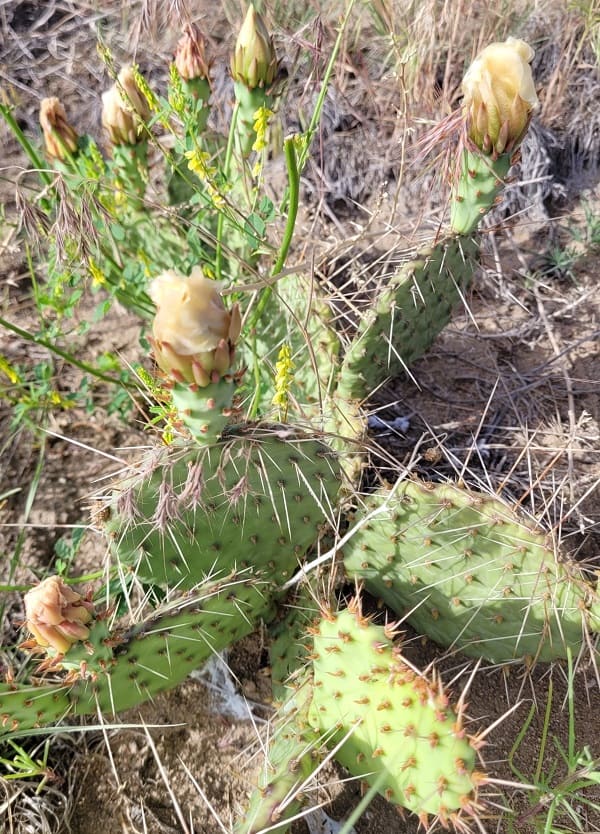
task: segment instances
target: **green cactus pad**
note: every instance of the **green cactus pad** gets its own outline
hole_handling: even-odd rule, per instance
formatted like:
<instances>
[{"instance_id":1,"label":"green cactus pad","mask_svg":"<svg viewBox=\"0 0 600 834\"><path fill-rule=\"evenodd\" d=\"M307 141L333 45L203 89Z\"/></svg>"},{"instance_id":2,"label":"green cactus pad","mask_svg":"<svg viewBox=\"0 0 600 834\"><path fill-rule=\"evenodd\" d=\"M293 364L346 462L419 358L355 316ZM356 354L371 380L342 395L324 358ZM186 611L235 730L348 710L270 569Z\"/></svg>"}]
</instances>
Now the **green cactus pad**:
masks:
<instances>
[{"instance_id":1,"label":"green cactus pad","mask_svg":"<svg viewBox=\"0 0 600 834\"><path fill-rule=\"evenodd\" d=\"M292 275L277 283L278 302L283 307L287 328L287 340L291 342L292 353L295 366L293 384L291 394L303 405L317 405L333 390L340 344L333 322L333 313L319 293L319 288L304 277Z\"/></svg>"},{"instance_id":2,"label":"green cactus pad","mask_svg":"<svg viewBox=\"0 0 600 834\"><path fill-rule=\"evenodd\" d=\"M257 138L254 129L255 115L258 110L263 107L269 108L273 102L272 96L267 93L263 87L250 88L240 81L234 81L234 88L235 97L238 103L239 109L236 126L236 138L240 152L245 157L249 156L252 151L252 147Z\"/></svg>"},{"instance_id":3,"label":"green cactus pad","mask_svg":"<svg viewBox=\"0 0 600 834\"><path fill-rule=\"evenodd\" d=\"M110 629L107 619L98 620L90 627L90 639L69 649L62 670L53 670L52 674L63 678L63 683L26 686L17 683L0 686L0 721L8 732L55 724L70 715L113 715L141 704L160 692L174 687L195 669L242 637L252 632L261 618L269 621L275 614L275 597L269 585L254 578L250 569L206 581L201 586L172 602L165 602L147 618L126 629Z\"/></svg>"},{"instance_id":4,"label":"green cactus pad","mask_svg":"<svg viewBox=\"0 0 600 834\"><path fill-rule=\"evenodd\" d=\"M458 648L469 655L500 663L523 657L545 661L566 657L568 647L575 655L585 642L586 624L597 629L600 609L595 591L584 579L577 565L557 559L551 538L525 522L502 501L448 484L435 485L404 481L392 491L383 490L366 497L354 520L358 523L374 511L374 517L361 526L344 548L344 564L349 577L363 579L369 591L382 599L417 630L443 646Z\"/></svg>"},{"instance_id":5,"label":"green cactus pad","mask_svg":"<svg viewBox=\"0 0 600 834\"><path fill-rule=\"evenodd\" d=\"M270 619L275 611L274 598L270 595L266 584L253 578L251 571L243 571L222 578L209 580L189 595L172 603L166 603L149 618L114 636L114 647L112 660L75 684L69 696L76 714L88 714L100 711L105 714L114 714L135 706L151 698L158 692L172 688L211 657L253 631L261 618Z\"/></svg>"},{"instance_id":6,"label":"green cactus pad","mask_svg":"<svg viewBox=\"0 0 600 834\"><path fill-rule=\"evenodd\" d=\"M172 389L173 404L180 418L195 439L203 443L210 443L217 440L226 426L230 422L233 409L233 403L236 386L232 377L220 379L216 382L204 387L182 383L175 383Z\"/></svg>"},{"instance_id":7,"label":"green cactus pad","mask_svg":"<svg viewBox=\"0 0 600 834\"><path fill-rule=\"evenodd\" d=\"M511 165L512 154L503 154L495 159L478 151L465 150L461 158L461 168L456 180L452 195L450 224L453 231L460 235L468 235L472 234L485 214L493 207L499 194L504 187L506 178Z\"/></svg>"},{"instance_id":8,"label":"green cactus pad","mask_svg":"<svg viewBox=\"0 0 600 834\"><path fill-rule=\"evenodd\" d=\"M356 777L363 778L391 802L418 814L426 830L431 814L445 826L475 812L477 808L476 788L481 778L475 771L476 752L462 725L462 718L451 709L440 683L433 684L413 670L393 647L390 631L374 625L352 608L323 619L314 636L313 668L314 672L314 692L309 717L315 730L326 736L329 747L340 745L334 756Z\"/></svg>"},{"instance_id":9,"label":"green cactus pad","mask_svg":"<svg viewBox=\"0 0 600 834\"><path fill-rule=\"evenodd\" d=\"M30 685L15 683L8 684L0 683L0 734L27 730L59 723L71 711L71 704L69 700L69 686L54 685L50 684Z\"/></svg>"},{"instance_id":10,"label":"green cactus pad","mask_svg":"<svg viewBox=\"0 0 600 834\"><path fill-rule=\"evenodd\" d=\"M363 401L376 388L387 380L402 373L429 348L433 341L450 319L452 311L470 282L477 263L478 245L473 238L460 236L448 236L435 245L419 252L416 258L404 264L391 278L371 309L364 315L352 344L342 362L337 393L343 399Z\"/></svg>"},{"instance_id":11,"label":"green cactus pad","mask_svg":"<svg viewBox=\"0 0 600 834\"><path fill-rule=\"evenodd\" d=\"M164 450L140 478L128 481L113 499L107 528L120 563L148 582L182 589L192 587L216 570L227 571L252 566L254 571L276 585L286 582L301 561L307 549L318 540L322 525L330 516L340 480L339 467L335 456L324 443L307 437L285 426L233 427L220 444L205 448L185 446Z\"/></svg>"},{"instance_id":12,"label":"green cactus pad","mask_svg":"<svg viewBox=\"0 0 600 834\"><path fill-rule=\"evenodd\" d=\"M258 788L254 790L242 821L234 829L234 834L258 834L266 829L270 832L284 833L290 826L289 819L297 814L306 800L310 785L311 776L323 760L327 752L320 740L320 736L308 723L307 717L312 689L306 672L289 691L288 698L283 702L273 722L265 764L261 770Z\"/></svg>"},{"instance_id":13,"label":"green cactus pad","mask_svg":"<svg viewBox=\"0 0 600 834\"><path fill-rule=\"evenodd\" d=\"M272 414L275 389L275 367L281 346L285 344L289 346L294 367L289 393L291 413L297 412L302 418L313 420L319 429L324 428L322 418L327 416L327 409L323 407L324 415L320 411L323 402L334 387L340 343L332 321L332 312L318 293L318 287L310 283L303 276L289 275L279 280L268 296L258 326L238 344L237 354L241 363L249 368L244 381L250 386L258 375L261 379L261 389L257 404L259 414Z\"/></svg>"}]
</instances>

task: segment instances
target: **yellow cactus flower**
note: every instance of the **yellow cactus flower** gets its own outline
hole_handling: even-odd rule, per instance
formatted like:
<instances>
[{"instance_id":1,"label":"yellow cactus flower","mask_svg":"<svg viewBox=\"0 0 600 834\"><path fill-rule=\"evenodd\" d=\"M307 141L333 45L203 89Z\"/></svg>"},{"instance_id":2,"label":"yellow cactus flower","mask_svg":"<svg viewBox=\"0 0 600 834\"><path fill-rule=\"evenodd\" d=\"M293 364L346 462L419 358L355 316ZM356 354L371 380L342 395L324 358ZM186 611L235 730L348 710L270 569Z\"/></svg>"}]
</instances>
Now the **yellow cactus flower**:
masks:
<instances>
[{"instance_id":1,"label":"yellow cactus flower","mask_svg":"<svg viewBox=\"0 0 600 834\"><path fill-rule=\"evenodd\" d=\"M117 145L127 144L134 145L138 143L140 138L138 127L139 121L147 121L150 117L150 111L146 100L139 89L131 66L126 66L121 69L116 82L111 88L102 95L102 123L107 132L112 144Z\"/></svg>"},{"instance_id":2,"label":"yellow cactus flower","mask_svg":"<svg viewBox=\"0 0 600 834\"><path fill-rule=\"evenodd\" d=\"M86 625L92 618L93 605L67 586L60 576L50 576L28 592L24 598L26 617L26 626L39 646L45 648L50 647L60 654L65 654L74 643L88 639L89 631Z\"/></svg>"},{"instance_id":3,"label":"yellow cactus flower","mask_svg":"<svg viewBox=\"0 0 600 834\"><path fill-rule=\"evenodd\" d=\"M470 66L464 78L462 86L464 97L463 107L467 121L467 132L470 140L480 149L487 153L499 154L515 150L523 138L533 110L538 104L530 63L535 52L526 42L510 37L507 41L492 43L481 52Z\"/></svg>"},{"instance_id":4,"label":"yellow cactus flower","mask_svg":"<svg viewBox=\"0 0 600 834\"><path fill-rule=\"evenodd\" d=\"M250 90L259 87L268 87L273 83L277 70L277 58L272 39L261 15L255 10L254 5L250 4L243 24L237 39L231 62L231 73L234 81L242 81Z\"/></svg>"},{"instance_id":5,"label":"yellow cactus flower","mask_svg":"<svg viewBox=\"0 0 600 834\"><path fill-rule=\"evenodd\" d=\"M157 363L164 372L178 381L184 381L204 387L215 381L230 368L233 358L235 343L239 335L241 324L239 309L236 304L230 312L225 308L220 293L222 283L205 278L200 267L196 265L188 278L175 270L168 270L154 279L149 288L150 295L157 306L157 311L153 325L153 346Z\"/></svg>"},{"instance_id":6,"label":"yellow cactus flower","mask_svg":"<svg viewBox=\"0 0 600 834\"><path fill-rule=\"evenodd\" d=\"M58 98L50 97L42 100L40 107L39 121L43 132L45 148L49 157L64 161L72 154L76 153L78 146L78 135L68 122L64 107Z\"/></svg>"}]
</instances>

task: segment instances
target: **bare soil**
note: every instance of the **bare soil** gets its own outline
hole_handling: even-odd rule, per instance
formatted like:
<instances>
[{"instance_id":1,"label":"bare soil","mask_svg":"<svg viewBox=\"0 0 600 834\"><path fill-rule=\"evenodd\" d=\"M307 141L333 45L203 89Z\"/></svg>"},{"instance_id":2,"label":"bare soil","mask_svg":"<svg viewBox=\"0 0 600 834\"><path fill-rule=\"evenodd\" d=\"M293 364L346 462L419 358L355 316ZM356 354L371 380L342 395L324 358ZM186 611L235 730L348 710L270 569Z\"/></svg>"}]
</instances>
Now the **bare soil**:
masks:
<instances>
[{"instance_id":1,"label":"bare soil","mask_svg":"<svg viewBox=\"0 0 600 834\"><path fill-rule=\"evenodd\" d=\"M537 214L487 226L482 269L466 303L409 378L396 379L373 397L372 408L381 418L408 417L408 431L374 432L373 478L390 479L417 454L416 472L431 480L457 476L514 500L556 534L566 553L599 568L600 394L598 243L586 245L567 271L549 271L549 252L573 244L573 229L587 233L583 205L600 217L597 170L578 174L577 185L553 172L562 201L541 200ZM229 718L203 683L192 680L118 720L126 726L92 731L57 747L49 762L57 777L53 790L68 797L54 822L46 809L35 824L15 798L9 806L6 831L137 832L223 832L241 810L260 766L270 681L261 633L232 650L229 661L239 692L256 705L254 721ZM324 280L357 283L408 244L416 215L433 229L441 201L431 192L432 179L407 174L398 186L402 149L390 111L389 81L374 74L371 56L355 57L341 72L326 113L325 126L304 184L305 209L298 232L297 260L312 257ZM128 424L106 413L109 394L99 386L93 415L78 409L52 413L44 445L32 432L13 432L11 404L0 402L0 425L3 439L0 494L19 488L0 500L0 547L6 563L19 548L19 564L11 582L27 586L54 562L56 540L76 524L88 524L92 497L120 458L149 442L136 411ZM77 2L14 2L0 4L0 68L20 121L30 136L36 133L36 107L42 95L60 95L80 129L99 134L99 93L108 84L95 53L95 27L100 20L119 58L133 44L143 68L160 80L159 58L168 58L174 37L153 17L155 31L140 31L138 6L106 2L101 13ZM568 747L569 720L565 664L478 669L468 695L473 733L495 723L482 754L492 779L518 782L516 768L529 780L536 770L547 697L553 691L548 750L541 769L557 784L565 775L559 746ZM37 324L23 238L14 233L14 183L25 161L7 128L0 124L0 144L4 150L0 195L8 220L0 229L0 309L3 316L31 332ZM588 654L577 659L574 696L577 746L600 760L597 726L600 698L597 674ZM140 353L136 318L115 306L101 328L80 339L78 356L90 362L108 348L128 359ZM526 790L490 784L486 831L531 834L536 830ZM457 698L472 673L473 663L457 654L449 656L415 634L407 634L406 654L421 669L433 660ZM331 817L343 820L359 801L361 787L332 770L324 772L316 799L331 798ZM356 825L357 833L410 834L418 829L415 819L402 820L383 799L376 799ZM43 349L0 329L0 355L29 368L47 356ZM72 567L79 576L103 564L107 545L92 524ZM6 595L5 646L15 642L23 611L19 593ZM63 393L77 388L82 377L71 365L56 363L57 384ZM583 804L579 810L586 833L600 831L600 815L586 814ZM537 705L529 729L516 745L532 704ZM213 34L217 45L227 32L224 18ZM500 812L503 807L516 811L512 829ZM29 489L41 459L42 465L35 491ZM559 141L567 130L552 120ZM295 834L306 834L306 824L296 823ZM370 231L386 230L373 244ZM600 803L600 790L587 795ZM84 304L77 315L90 315Z\"/></svg>"}]
</instances>

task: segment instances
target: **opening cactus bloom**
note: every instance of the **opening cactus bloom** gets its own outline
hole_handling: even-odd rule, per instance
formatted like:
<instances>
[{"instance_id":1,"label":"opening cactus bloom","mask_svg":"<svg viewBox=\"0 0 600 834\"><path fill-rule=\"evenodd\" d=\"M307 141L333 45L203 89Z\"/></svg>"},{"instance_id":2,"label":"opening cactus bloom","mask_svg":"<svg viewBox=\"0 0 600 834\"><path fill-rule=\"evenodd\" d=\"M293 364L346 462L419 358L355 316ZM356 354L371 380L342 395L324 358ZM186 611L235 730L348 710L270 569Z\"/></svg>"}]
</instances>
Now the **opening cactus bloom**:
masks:
<instances>
[{"instance_id":1,"label":"opening cactus bloom","mask_svg":"<svg viewBox=\"0 0 600 834\"><path fill-rule=\"evenodd\" d=\"M102 123L113 145L120 145L124 144L135 145L140 141L138 126L140 120L146 122L150 117L150 111L147 103L137 85L131 66L127 65L122 68L114 85L102 95Z\"/></svg>"},{"instance_id":2,"label":"opening cactus bloom","mask_svg":"<svg viewBox=\"0 0 600 834\"><path fill-rule=\"evenodd\" d=\"M52 647L58 654L65 654L74 643L88 639L89 629L85 626L92 618L93 605L67 586L60 576L50 576L28 592L24 598L26 617L26 626L33 636L38 645L44 648Z\"/></svg>"},{"instance_id":3,"label":"opening cactus bloom","mask_svg":"<svg viewBox=\"0 0 600 834\"><path fill-rule=\"evenodd\" d=\"M150 285L149 292L158 309L153 324L153 345L157 363L165 373L180 382L186 381L204 387L217 380L231 367L236 342L240 332L241 324L239 308L236 304L229 312L225 307L220 294L222 283L206 278L202 273L201 267L196 266L187 278L175 270L169 270L156 277Z\"/></svg>"},{"instance_id":4,"label":"opening cactus bloom","mask_svg":"<svg viewBox=\"0 0 600 834\"><path fill-rule=\"evenodd\" d=\"M261 87L268 87L273 83L277 70L277 58L272 39L261 15L255 11L254 5L250 4L243 24L237 39L231 62L231 73L234 80L242 82L250 89Z\"/></svg>"},{"instance_id":5,"label":"opening cactus bloom","mask_svg":"<svg viewBox=\"0 0 600 834\"><path fill-rule=\"evenodd\" d=\"M182 36L178 42L175 54L175 64L180 77L187 81L199 78L204 79L209 78L209 64L206 58L206 41L196 24L188 23L184 28Z\"/></svg>"},{"instance_id":6,"label":"opening cactus bloom","mask_svg":"<svg viewBox=\"0 0 600 834\"><path fill-rule=\"evenodd\" d=\"M492 43L481 52L468 69L462 84L464 96L463 108L467 119L467 133L469 138L480 150L497 155L514 151L519 145L527 129L532 111L538 103L530 64L535 52L526 42L510 37L507 41Z\"/></svg>"},{"instance_id":7,"label":"opening cactus bloom","mask_svg":"<svg viewBox=\"0 0 600 834\"><path fill-rule=\"evenodd\" d=\"M49 157L65 161L70 154L74 154L77 150L78 144L78 136L67 120L65 109L59 99L55 97L42 99L40 107L40 113L39 118L43 133L46 152Z\"/></svg>"}]
</instances>

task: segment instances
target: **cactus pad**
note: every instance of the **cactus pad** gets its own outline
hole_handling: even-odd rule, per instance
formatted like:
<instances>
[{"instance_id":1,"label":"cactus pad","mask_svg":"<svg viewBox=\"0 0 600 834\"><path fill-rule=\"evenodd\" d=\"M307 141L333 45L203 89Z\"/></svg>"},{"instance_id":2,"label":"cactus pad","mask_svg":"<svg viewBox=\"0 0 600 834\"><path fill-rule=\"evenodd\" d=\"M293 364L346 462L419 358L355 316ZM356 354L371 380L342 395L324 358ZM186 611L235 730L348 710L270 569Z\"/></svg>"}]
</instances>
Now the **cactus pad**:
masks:
<instances>
[{"instance_id":1,"label":"cactus pad","mask_svg":"<svg viewBox=\"0 0 600 834\"><path fill-rule=\"evenodd\" d=\"M475 743L466 735L460 714L456 714L448 705L448 699L440 684L434 684L418 674L402 658L391 642L393 630L373 625L353 607L323 619L314 635L313 667L314 671L314 691L309 717L314 729L326 735L329 747L340 745L334 756L355 776L365 779L392 803L418 814L424 829L428 828L431 814L445 826L462 821L477 811L476 787L484 778L475 771Z\"/></svg>"},{"instance_id":2,"label":"cactus pad","mask_svg":"<svg viewBox=\"0 0 600 834\"><path fill-rule=\"evenodd\" d=\"M453 308L470 282L477 262L478 246L472 237L448 236L432 247L419 252L416 259L408 261L391 278L371 309L364 315L355 338L342 363L337 394L344 399L363 400L377 387L389 378L401 373L423 354L450 319Z\"/></svg>"},{"instance_id":3,"label":"cactus pad","mask_svg":"<svg viewBox=\"0 0 600 834\"><path fill-rule=\"evenodd\" d=\"M482 218L493 206L505 184L506 177L511 165L511 153L502 154L495 159L476 150L464 150L461 159L461 168L460 175L456 177L455 187L452 194L451 211L451 227L454 232L461 235L468 235L474 232Z\"/></svg>"},{"instance_id":4,"label":"cactus pad","mask_svg":"<svg viewBox=\"0 0 600 834\"><path fill-rule=\"evenodd\" d=\"M506 504L495 498L473 493L449 484L434 485L404 481L392 491L381 491L368 496L355 520L364 519L370 511L378 513L360 528L344 548L345 568L351 577L364 579L369 591L382 599L416 629L442 645L459 648L466 654L499 663L525 657L546 661L565 657L568 646L576 654L585 640L586 625L597 628L600 609L594 588L585 582L578 566L557 559L551 538L523 521Z\"/></svg>"},{"instance_id":5,"label":"cactus pad","mask_svg":"<svg viewBox=\"0 0 600 834\"><path fill-rule=\"evenodd\" d=\"M0 683L0 725L6 733L13 732L51 725L60 722L69 712L71 708L68 696L69 687L58 684L54 685L27 685L16 683Z\"/></svg>"},{"instance_id":6,"label":"cactus pad","mask_svg":"<svg viewBox=\"0 0 600 834\"><path fill-rule=\"evenodd\" d=\"M161 691L172 688L211 657L253 631L261 617L268 619L274 614L274 601L266 591L266 583L257 582L247 571L207 581L190 595L162 607L145 620L113 635L114 650L112 660L75 684L70 694L74 712L78 714L95 713L98 709L105 714L114 714L142 703Z\"/></svg>"},{"instance_id":7,"label":"cactus pad","mask_svg":"<svg viewBox=\"0 0 600 834\"><path fill-rule=\"evenodd\" d=\"M14 683L0 686L0 721L7 731L25 730L33 727L54 725L70 715L113 715L143 703L159 692L173 687L212 656L254 630L260 618L270 619L275 613L275 599L266 583L256 580L249 570L206 581L192 592L171 602L165 602L147 618L127 628L110 629L107 619L97 619L91 627L89 640L71 647L63 662L51 667L57 681L33 686Z\"/></svg>"},{"instance_id":8,"label":"cactus pad","mask_svg":"<svg viewBox=\"0 0 600 834\"><path fill-rule=\"evenodd\" d=\"M118 559L147 581L183 589L191 587L212 573L215 566L224 571L251 565L257 575L262 572L273 583L280 584L289 578L308 548L318 540L321 526L329 516L340 478L336 457L325 444L282 426L263 427L260 431L240 426L232 429L222 443L210 447L184 446L164 451L154 462L149 473L126 483L113 500L108 528Z\"/></svg>"},{"instance_id":9,"label":"cactus pad","mask_svg":"<svg viewBox=\"0 0 600 834\"><path fill-rule=\"evenodd\" d=\"M172 388L173 404L182 422L186 425L193 437L204 443L210 443L218 439L230 419L234 409L233 404L236 385L233 377L224 377L203 388L184 382L176 382Z\"/></svg>"},{"instance_id":10,"label":"cactus pad","mask_svg":"<svg viewBox=\"0 0 600 834\"><path fill-rule=\"evenodd\" d=\"M272 640L270 651L272 679L274 696L279 705L271 724L265 761L260 773L258 787L252 792L247 810L235 830L235 834L256 834L266 829L281 834L289 828L289 819L298 813L305 799L310 778L325 756L326 748L321 744L319 736L308 723L308 710L312 690L308 662L307 628L313 617L319 613L315 603L305 587L289 606L284 619L269 624L269 633Z\"/></svg>"}]
</instances>

